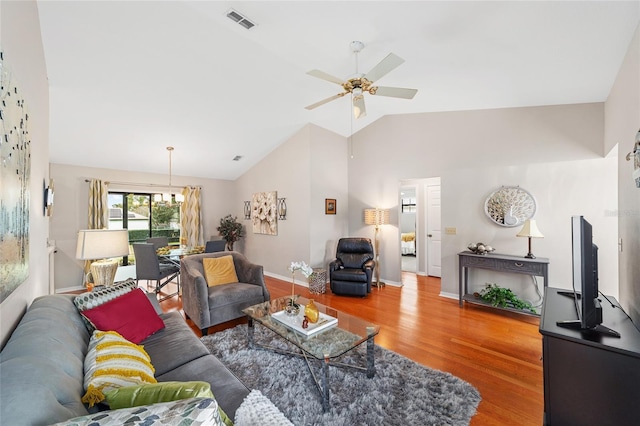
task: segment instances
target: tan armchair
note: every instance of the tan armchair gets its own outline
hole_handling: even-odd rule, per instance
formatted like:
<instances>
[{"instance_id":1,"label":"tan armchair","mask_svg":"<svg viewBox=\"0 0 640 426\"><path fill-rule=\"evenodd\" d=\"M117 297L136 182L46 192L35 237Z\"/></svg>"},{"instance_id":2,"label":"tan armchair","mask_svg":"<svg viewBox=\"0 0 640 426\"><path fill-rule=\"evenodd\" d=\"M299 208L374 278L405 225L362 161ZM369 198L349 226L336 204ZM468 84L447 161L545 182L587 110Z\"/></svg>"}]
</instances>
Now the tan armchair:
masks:
<instances>
[{"instance_id":1,"label":"tan armchair","mask_svg":"<svg viewBox=\"0 0 640 426\"><path fill-rule=\"evenodd\" d=\"M200 329L203 335L208 335L208 327L245 316L242 310L250 306L270 300L270 296L264 281L263 266L251 263L242 253L232 252L217 252L186 256L181 259L181 277L183 308L185 313ZM239 282L208 287L204 274L203 259L210 257L218 257L232 255L237 276Z\"/></svg>"}]
</instances>

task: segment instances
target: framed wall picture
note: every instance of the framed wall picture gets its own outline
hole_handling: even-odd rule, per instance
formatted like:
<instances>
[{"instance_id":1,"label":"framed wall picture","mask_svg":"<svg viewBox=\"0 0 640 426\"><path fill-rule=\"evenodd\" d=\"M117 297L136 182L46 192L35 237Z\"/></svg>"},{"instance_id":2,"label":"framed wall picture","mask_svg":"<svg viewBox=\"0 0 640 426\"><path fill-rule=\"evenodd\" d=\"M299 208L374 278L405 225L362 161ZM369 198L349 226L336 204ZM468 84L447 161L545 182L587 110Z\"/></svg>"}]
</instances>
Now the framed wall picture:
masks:
<instances>
[{"instance_id":1,"label":"framed wall picture","mask_svg":"<svg viewBox=\"0 0 640 426\"><path fill-rule=\"evenodd\" d=\"M325 199L325 214L330 214L335 215L336 213L336 199Z\"/></svg>"}]
</instances>

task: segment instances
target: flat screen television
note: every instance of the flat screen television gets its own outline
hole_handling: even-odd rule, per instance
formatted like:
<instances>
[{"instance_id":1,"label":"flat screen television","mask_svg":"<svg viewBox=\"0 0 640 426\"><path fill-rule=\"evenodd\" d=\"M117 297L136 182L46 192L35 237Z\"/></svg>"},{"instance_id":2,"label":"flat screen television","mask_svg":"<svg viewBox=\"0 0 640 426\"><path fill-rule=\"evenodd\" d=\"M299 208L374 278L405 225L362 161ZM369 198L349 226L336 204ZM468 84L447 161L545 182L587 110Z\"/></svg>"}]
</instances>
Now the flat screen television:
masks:
<instances>
[{"instance_id":1,"label":"flat screen television","mask_svg":"<svg viewBox=\"0 0 640 426\"><path fill-rule=\"evenodd\" d=\"M602 325L602 310L599 299L598 278L598 247L593 242L592 225L581 216L572 216L571 220L572 238L572 254L573 292L559 292L559 293L573 298L578 319L574 320L558 321L557 326L579 329L584 331L619 337L619 333Z\"/></svg>"}]
</instances>

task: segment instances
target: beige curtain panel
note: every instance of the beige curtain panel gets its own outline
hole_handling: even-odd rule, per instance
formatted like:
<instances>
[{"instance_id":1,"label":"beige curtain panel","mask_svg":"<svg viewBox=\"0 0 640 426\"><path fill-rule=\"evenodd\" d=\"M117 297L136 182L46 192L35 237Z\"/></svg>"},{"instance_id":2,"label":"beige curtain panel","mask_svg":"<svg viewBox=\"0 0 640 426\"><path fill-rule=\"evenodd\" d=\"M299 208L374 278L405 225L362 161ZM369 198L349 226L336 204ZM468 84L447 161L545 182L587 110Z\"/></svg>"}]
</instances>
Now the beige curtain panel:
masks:
<instances>
[{"instance_id":1,"label":"beige curtain panel","mask_svg":"<svg viewBox=\"0 0 640 426\"><path fill-rule=\"evenodd\" d=\"M89 197L88 224L88 229L104 229L108 228L108 187L107 183L97 179L90 180Z\"/></svg>"},{"instance_id":2,"label":"beige curtain panel","mask_svg":"<svg viewBox=\"0 0 640 426\"><path fill-rule=\"evenodd\" d=\"M204 245L203 230L201 218L200 195L201 191L199 187L186 187L181 191L184 197L184 201L181 205L180 217L181 221L180 231L181 235L180 241L190 247Z\"/></svg>"},{"instance_id":3,"label":"beige curtain panel","mask_svg":"<svg viewBox=\"0 0 640 426\"><path fill-rule=\"evenodd\" d=\"M95 179L91 179L89 185L88 227L88 229L104 229L108 228L108 184L101 180ZM84 271L86 275L90 270L90 266L93 260L86 260L84 263Z\"/></svg>"}]
</instances>

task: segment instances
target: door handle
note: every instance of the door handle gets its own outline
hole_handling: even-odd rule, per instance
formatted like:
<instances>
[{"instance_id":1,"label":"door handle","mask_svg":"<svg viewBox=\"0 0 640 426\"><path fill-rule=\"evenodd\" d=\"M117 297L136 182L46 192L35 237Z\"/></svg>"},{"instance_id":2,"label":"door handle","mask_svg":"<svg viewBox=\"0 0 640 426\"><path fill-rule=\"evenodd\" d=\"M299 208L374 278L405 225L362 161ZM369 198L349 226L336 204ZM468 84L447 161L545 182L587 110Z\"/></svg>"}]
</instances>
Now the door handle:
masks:
<instances>
[{"instance_id":1,"label":"door handle","mask_svg":"<svg viewBox=\"0 0 640 426\"><path fill-rule=\"evenodd\" d=\"M427 234L427 237L431 238L433 235L431 234Z\"/></svg>"}]
</instances>

